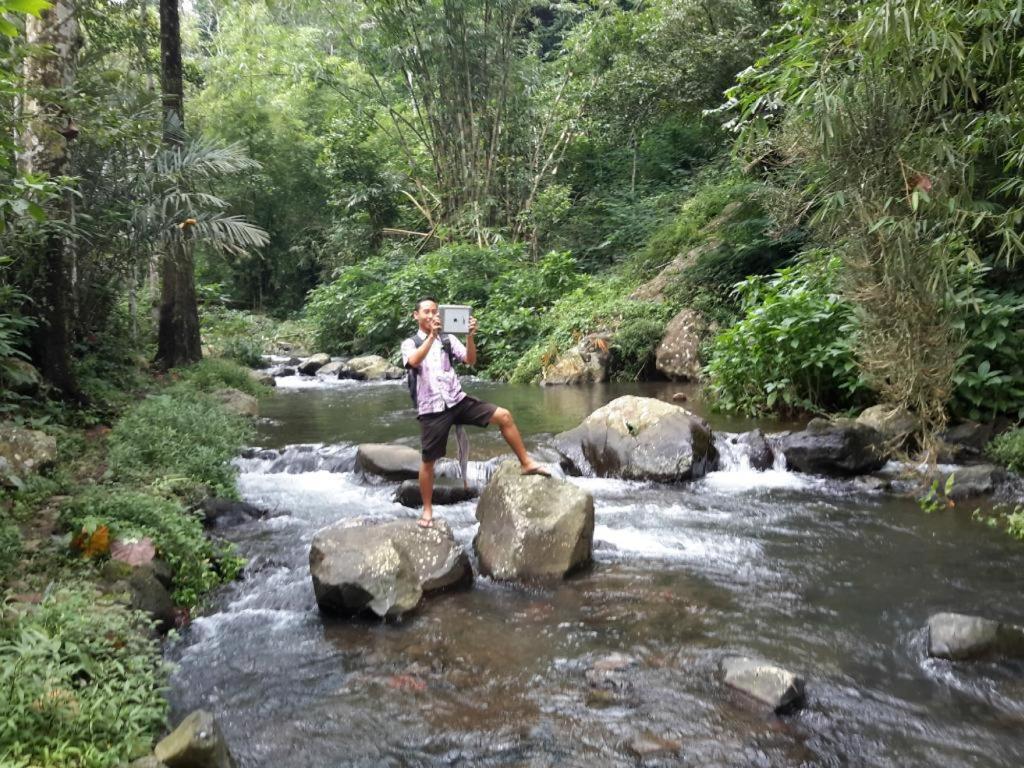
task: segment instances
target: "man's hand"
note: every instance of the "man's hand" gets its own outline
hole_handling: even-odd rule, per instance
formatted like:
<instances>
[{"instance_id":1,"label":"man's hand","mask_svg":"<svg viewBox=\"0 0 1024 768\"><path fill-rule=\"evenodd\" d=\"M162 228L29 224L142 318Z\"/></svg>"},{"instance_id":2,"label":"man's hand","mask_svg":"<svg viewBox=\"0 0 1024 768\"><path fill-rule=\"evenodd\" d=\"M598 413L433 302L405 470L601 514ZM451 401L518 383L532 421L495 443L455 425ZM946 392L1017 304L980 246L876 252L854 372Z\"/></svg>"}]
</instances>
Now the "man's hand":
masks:
<instances>
[{"instance_id":1,"label":"man's hand","mask_svg":"<svg viewBox=\"0 0 1024 768\"><path fill-rule=\"evenodd\" d=\"M441 331L442 323L440 317L436 316L431 320L431 325L430 336L435 339L438 337Z\"/></svg>"},{"instance_id":2,"label":"man's hand","mask_svg":"<svg viewBox=\"0 0 1024 768\"><path fill-rule=\"evenodd\" d=\"M470 338L474 337L477 330L477 321L476 317L471 316L469 320L468 331L468 337Z\"/></svg>"}]
</instances>

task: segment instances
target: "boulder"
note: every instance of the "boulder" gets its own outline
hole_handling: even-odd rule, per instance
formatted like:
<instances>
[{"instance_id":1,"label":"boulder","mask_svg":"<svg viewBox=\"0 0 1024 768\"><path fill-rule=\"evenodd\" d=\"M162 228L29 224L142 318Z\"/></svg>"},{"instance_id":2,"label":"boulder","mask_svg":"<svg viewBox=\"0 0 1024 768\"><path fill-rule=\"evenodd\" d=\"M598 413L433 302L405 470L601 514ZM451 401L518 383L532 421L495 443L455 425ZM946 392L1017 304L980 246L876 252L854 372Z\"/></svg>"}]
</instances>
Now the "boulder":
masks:
<instances>
[{"instance_id":1,"label":"boulder","mask_svg":"<svg viewBox=\"0 0 1024 768\"><path fill-rule=\"evenodd\" d=\"M359 381L366 380L367 376L361 371L354 369L349 362L343 362L336 373L338 379L349 379Z\"/></svg>"},{"instance_id":2,"label":"boulder","mask_svg":"<svg viewBox=\"0 0 1024 768\"><path fill-rule=\"evenodd\" d=\"M975 616L953 613L940 613L931 616L928 621L929 642L928 647L929 656L953 660L967 660L998 657L1024 658L1024 626L1009 624Z\"/></svg>"},{"instance_id":3,"label":"boulder","mask_svg":"<svg viewBox=\"0 0 1024 768\"><path fill-rule=\"evenodd\" d=\"M1003 467L991 464L979 464L959 467L951 471L940 473L939 478L939 487L944 489L946 481L950 475L954 476L952 489L948 495L950 499L957 501L991 495L1007 482L1009 477L1006 471Z\"/></svg>"},{"instance_id":4,"label":"boulder","mask_svg":"<svg viewBox=\"0 0 1024 768\"><path fill-rule=\"evenodd\" d=\"M288 377L296 375L296 369L290 366L282 365L269 369L268 374L272 377L277 378Z\"/></svg>"},{"instance_id":5,"label":"boulder","mask_svg":"<svg viewBox=\"0 0 1024 768\"><path fill-rule=\"evenodd\" d=\"M721 664L725 684L768 706L773 712L780 714L793 711L803 706L805 699L804 682L800 677L789 671L763 660L739 656L724 658Z\"/></svg>"},{"instance_id":6,"label":"boulder","mask_svg":"<svg viewBox=\"0 0 1024 768\"><path fill-rule=\"evenodd\" d=\"M169 768L235 768L235 762L231 755L218 725L212 714L204 710L196 710L187 716L174 731L156 745L153 756Z\"/></svg>"},{"instance_id":7,"label":"boulder","mask_svg":"<svg viewBox=\"0 0 1024 768\"><path fill-rule=\"evenodd\" d=\"M759 471L764 471L772 468L774 464L774 453L769 443L760 429L756 429L749 432L742 433L732 438L734 444L745 445L751 468Z\"/></svg>"},{"instance_id":8,"label":"boulder","mask_svg":"<svg viewBox=\"0 0 1024 768\"><path fill-rule=\"evenodd\" d=\"M474 543L482 574L505 580L529 580L561 578L591 562L594 522L594 503L591 494L565 481L536 475L524 476L518 463L509 461L502 464L486 486L477 504L476 517L480 524Z\"/></svg>"},{"instance_id":9,"label":"boulder","mask_svg":"<svg viewBox=\"0 0 1024 768\"><path fill-rule=\"evenodd\" d=\"M3 425L0 429L0 486L16 487L20 485L26 476L52 464L57 454L57 443L55 438L41 431Z\"/></svg>"},{"instance_id":10,"label":"boulder","mask_svg":"<svg viewBox=\"0 0 1024 768\"><path fill-rule=\"evenodd\" d=\"M391 364L387 359L376 355L365 356L353 358L348 361L349 368L355 372L362 375L365 380L394 380L404 378L406 374L404 369Z\"/></svg>"},{"instance_id":11,"label":"boulder","mask_svg":"<svg viewBox=\"0 0 1024 768\"><path fill-rule=\"evenodd\" d=\"M857 417L856 422L876 430L886 442L895 445L900 445L920 429L920 420L907 409L889 404L877 404L866 409Z\"/></svg>"},{"instance_id":12,"label":"boulder","mask_svg":"<svg viewBox=\"0 0 1024 768\"><path fill-rule=\"evenodd\" d=\"M467 555L456 543L447 524L439 519L430 529L419 528L415 520L399 520L386 523L353 525L346 521L319 531L314 537L310 552L310 567L316 599L321 611L327 614L350 616L368 612L382 618L397 617L416 608L424 594L468 584L472 579L472 569Z\"/></svg>"},{"instance_id":13,"label":"boulder","mask_svg":"<svg viewBox=\"0 0 1024 768\"><path fill-rule=\"evenodd\" d=\"M302 361L297 365L297 369L300 374L307 375L315 375L317 371L330 362L330 356L324 353L318 353L309 357Z\"/></svg>"},{"instance_id":14,"label":"boulder","mask_svg":"<svg viewBox=\"0 0 1024 768\"><path fill-rule=\"evenodd\" d=\"M625 479L670 482L699 478L713 468L717 457L711 430L703 420L681 407L655 399L623 395L593 413L577 427L556 436L554 443L562 457L566 471L581 474L591 473L603 477L621 477Z\"/></svg>"},{"instance_id":15,"label":"boulder","mask_svg":"<svg viewBox=\"0 0 1024 768\"><path fill-rule=\"evenodd\" d=\"M849 419L839 419L832 421L818 418L811 421L805 430L780 437L780 445L789 468L800 472L836 476L851 476L870 473L880 469L885 463L887 455L883 436L873 428Z\"/></svg>"},{"instance_id":16,"label":"boulder","mask_svg":"<svg viewBox=\"0 0 1024 768\"><path fill-rule=\"evenodd\" d=\"M14 357L7 357L3 362L7 371L5 379L5 384L7 388L16 393L28 396L34 396L40 391L43 385L43 379L38 370L29 361Z\"/></svg>"},{"instance_id":17,"label":"boulder","mask_svg":"<svg viewBox=\"0 0 1024 768\"><path fill-rule=\"evenodd\" d=\"M262 509L243 501L207 497L202 500L197 508L202 512L204 526L208 528L220 528L229 527L265 517L266 513Z\"/></svg>"},{"instance_id":18,"label":"boulder","mask_svg":"<svg viewBox=\"0 0 1024 768\"><path fill-rule=\"evenodd\" d=\"M945 463L954 463L975 460L983 455L985 447L994 435L994 424L983 424L972 421L964 421L951 426L941 434L941 442L939 452L939 461Z\"/></svg>"},{"instance_id":19,"label":"boulder","mask_svg":"<svg viewBox=\"0 0 1024 768\"><path fill-rule=\"evenodd\" d=\"M666 326L663 338L656 350L656 368L667 377L674 380L691 381L699 378L702 369L699 353L701 343L710 330L701 313L691 309L682 309Z\"/></svg>"},{"instance_id":20,"label":"boulder","mask_svg":"<svg viewBox=\"0 0 1024 768\"><path fill-rule=\"evenodd\" d=\"M611 335L607 333L593 333L586 336L571 350L559 356L557 360L543 369L541 384L545 386L554 385L572 385L598 383L604 382L607 378L607 370L610 357L610 349Z\"/></svg>"},{"instance_id":21,"label":"boulder","mask_svg":"<svg viewBox=\"0 0 1024 768\"><path fill-rule=\"evenodd\" d=\"M258 415L258 402L256 398L237 389L231 388L223 388L213 391L212 396L217 400L230 412L241 416L254 417Z\"/></svg>"},{"instance_id":22,"label":"boulder","mask_svg":"<svg viewBox=\"0 0 1024 768\"><path fill-rule=\"evenodd\" d=\"M248 372L251 378L258 383L264 386L271 387L276 387L276 381L273 374L269 371L263 370L254 370L250 369Z\"/></svg>"},{"instance_id":23,"label":"boulder","mask_svg":"<svg viewBox=\"0 0 1024 768\"><path fill-rule=\"evenodd\" d=\"M421 453L414 448L402 445L369 443L358 445L355 464L356 471L365 474L375 475L388 480L403 480L417 478L421 462Z\"/></svg>"},{"instance_id":24,"label":"boulder","mask_svg":"<svg viewBox=\"0 0 1024 768\"><path fill-rule=\"evenodd\" d=\"M156 560L137 566L118 560L109 560L100 571L104 582L102 587L105 592L126 595L128 604L133 608L148 614L155 623L157 631L162 634L167 632L174 626L176 615L175 607L170 594L170 570L163 561Z\"/></svg>"},{"instance_id":25,"label":"boulder","mask_svg":"<svg viewBox=\"0 0 1024 768\"><path fill-rule=\"evenodd\" d=\"M333 361L326 364L317 370L315 374L319 377L330 378L339 378L339 373L347 364L343 361Z\"/></svg>"},{"instance_id":26,"label":"boulder","mask_svg":"<svg viewBox=\"0 0 1024 768\"><path fill-rule=\"evenodd\" d=\"M450 505L470 500L479 496L480 492L478 488L474 487L465 488L461 481L455 482L445 482L440 478L436 478L432 496L432 505ZM417 508L422 506L422 498L418 480L405 480L400 486L395 495L394 500L403 506Z\"/></svg>"}]
</instances>

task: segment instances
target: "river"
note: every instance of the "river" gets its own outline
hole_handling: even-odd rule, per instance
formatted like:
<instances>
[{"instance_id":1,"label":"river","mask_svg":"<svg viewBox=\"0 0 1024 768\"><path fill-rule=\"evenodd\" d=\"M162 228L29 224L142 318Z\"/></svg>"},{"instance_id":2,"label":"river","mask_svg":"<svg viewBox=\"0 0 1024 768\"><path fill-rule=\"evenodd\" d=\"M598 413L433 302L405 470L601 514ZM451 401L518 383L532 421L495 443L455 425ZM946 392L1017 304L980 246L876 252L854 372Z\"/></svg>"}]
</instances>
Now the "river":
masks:
<instances>
[{"instance_id":1,"label":"river","mask_svg":"<svg viewBox=\"0 0 1024 768\"><path fill-rule=\"evenodd\" d=\"M417 428L403 383L325 385L304 377L288 379L262 404L257 451L237 461L242 498L273 511L271 517L228 530L227 535L250 561L244 579L221 590L206 613L170 645L172 721L201 706L215 713L241 768L328 766L628 766L654 742L663 748L644 765L785 766L1019 766L1024 764L1024 663L952 663L927 658L925 624L930 614L948 610L1018 621L1023 620L1024 545L971 520L967 508L925 515L912 500L862 490L857 484L773 470L755 472L727 448L726 432L752 428L753 423L709 417L728 458L723 469L691 484L672 486L591 478L570 479L595 495L596 522L594 568L556 585L525 588L477 578L473 589L429 598L416 613L394 623L324 619L316 608L308 568L308 549L315 531L340 519L413 517L416 513L391 501L396 484L363 482L351 469L357 443L398 441L417 446ZM473 382L466 389L512 409L530 447L543 447L551 434L574 426L600 405L626 392L670 399L678 385L608 385L583 388L546 388ZM801 713L781 718L760 713L721 684L717 667L723 656L737 653L763 656L806 677L808 701ZM624 680L609 688L595 688L585 675L594 662L618 652L632 661ZM468 551L475 531L475 501L438 509ZM494 429L470 432L474 460L506 451ZM703 411L697 394L689 390L687 407ZM762 423L766 431L790 425Z\"/></svg>"}]
</instances>

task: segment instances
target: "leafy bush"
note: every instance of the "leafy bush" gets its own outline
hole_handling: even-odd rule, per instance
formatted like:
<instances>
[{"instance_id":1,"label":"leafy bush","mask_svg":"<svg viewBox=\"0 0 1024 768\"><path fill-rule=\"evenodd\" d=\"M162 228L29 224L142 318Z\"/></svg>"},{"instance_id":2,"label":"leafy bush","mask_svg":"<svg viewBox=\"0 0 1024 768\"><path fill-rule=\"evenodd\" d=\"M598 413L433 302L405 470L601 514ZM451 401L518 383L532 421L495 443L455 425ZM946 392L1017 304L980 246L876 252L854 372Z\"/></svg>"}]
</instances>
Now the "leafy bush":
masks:
<instances>
[{"instance_id":1,"label":"leafy bush","mask_svg":"<svg viewBox=\"0 0 1024 768\"><path fill-rule=\"evenodd\" d=\"M283 322L264 315L210 305L203 308L201 316L201 330L204 343L209 345L216 354L248 367L259 367L264 363L262 355L270 350L275 340L293 336L303 346L304 329L294 322Z\"/></svg>"},{"instance_id":2,"label":"leafy bush","mask_svg":"<svg viewBox=\"0 0 1024 768\"><path fill-rule=\"evenodd\" d=\"M230 546L218 544L206 538L200 514L186 511L178 502L139 491L100 486L89 489L72 499L61 511L61 522L74 533L94 530L105 525L111 538L131 539L146 536L151 538L158 552L170 565L174 574L174 598L177 603L193 607L201 597L222 581L234 578L240 565Z\"/></svg>"},{"instance_id":3,"label":"leafy bush","mask_svg":"<svg viewBox=\"0 0 1024 768\"><path fill-rule=\"evenodd\" d=\"M269 394L269 388L255 380L249 373L247 369L236 362L222 358L206 358L192 365L172 370L172 378L201 392L210 392L223 388L234 388L257 397Z\"/></svg>"},{"instance_id":4,"label":"leafy bush","mask_svg":"<svg viewBox=\"0 0 1024 768\"><path fill-rule=\"evenodd\" d=\"M208 486L215 495L235 498L236 494L234 483L235 471L228 462L252 436L252 428L245 419L230 413L210 397L188 388L181 388L169 393L150 397L134 406L114 425L108 440L110 472L115 479L127 482L150 483L161 480L182 479L189 483Z\"/></svg>"},{"instance_id":5,"label":"leafy bush","mask_svg":"<svg viewBox=\"0 0 1024 768\"><path fill-rule=\"evenodd\" d=\"M855 327L852 309L831 291L840 262L821 253L808 253L797 266L779 270L772 278L752 277L737 286L744 312L743 318L715 338L706 372L710 380L709 390L719 409L753 415L770 412L821 411L851 407L869 391L852 352Z\"/></svg>"},{"instance_id":6,"label":"leafy bush","mask_svg":"<svg viewBox=\"0 0 1024 768\"><path fill-rule=\"evenodd\" d=\"M49 595L36 609L20 616L11 607L0 606L0 707L0 741L4 746L4 766L79 766L83 768L106 768L147 754L155 734L164 727L167 705L164 696L166 672L160 665L156 643L145 635L148 625L143 617L84 589L65 589Z\"/></svg>"},{"instance_id":7,"label":"leafy bush","mask_svg":"<svg viewBox=\"0 0 1024 768\"><path fill-rule=\"evenodd\" d=\"M0 584L4 583L11 574L20 557L21 551L21 537L17 527L0 518Z\"/></svg>"},{"instance_id":8,"label":"leafy bush","mask_svg":"<svg viewBox=\"0 0 1024 768\"><path fill-rule=\"evenodd\" d=\"M960 319L952 324L967 335L964 354L959 358L953 378L954 390L950 408L953 415L977 420L1007 413L1024 420L1024 297L1011 293L1001 293L985 288L967 290L957 296Z\"/></svg>"},{"instance_id":9,"label":"leafy bush","mask_svg":"<svg viewBox=\"0 0 1024 768\"><path fill-rule=\"evenodd\" d=\"M987 447L988 454L995 460L1005 465L1014 472L1024 474L1024 428L1016 428L997 436Z\"/></svg>"}]
</instances>

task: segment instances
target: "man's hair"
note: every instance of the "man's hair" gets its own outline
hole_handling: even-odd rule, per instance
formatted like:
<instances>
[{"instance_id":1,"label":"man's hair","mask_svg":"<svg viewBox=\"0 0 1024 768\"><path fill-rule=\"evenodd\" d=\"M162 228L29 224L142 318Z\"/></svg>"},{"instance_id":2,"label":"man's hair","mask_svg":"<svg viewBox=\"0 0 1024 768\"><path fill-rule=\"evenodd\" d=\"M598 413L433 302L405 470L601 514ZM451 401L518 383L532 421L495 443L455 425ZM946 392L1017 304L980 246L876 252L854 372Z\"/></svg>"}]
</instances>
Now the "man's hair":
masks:
<instances>
[{"instance_id":1,"label":"man's hair","mask_svg":"<svg viewBox=\"0 0 1024 768\"><path fill-rule=\"evenodd\" d=\"M437 300L431 296L424 296L417 300L414 307L415 311L419 311L423 302L429 301L438 304Z\"/></svg>"}]
</instances>

